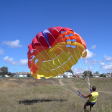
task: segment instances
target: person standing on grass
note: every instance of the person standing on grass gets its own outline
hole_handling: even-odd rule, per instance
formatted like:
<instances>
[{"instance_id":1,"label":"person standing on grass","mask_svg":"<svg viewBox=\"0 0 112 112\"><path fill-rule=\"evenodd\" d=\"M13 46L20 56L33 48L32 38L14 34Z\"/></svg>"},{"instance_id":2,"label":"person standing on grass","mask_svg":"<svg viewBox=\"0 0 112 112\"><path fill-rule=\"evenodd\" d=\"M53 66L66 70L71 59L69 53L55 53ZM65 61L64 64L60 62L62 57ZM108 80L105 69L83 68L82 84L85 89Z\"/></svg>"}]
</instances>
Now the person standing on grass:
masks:
<instances>
[{"instance_id":1,"label":"person standing on grass","mask_svg":"<svg viewBox=\"0 0 112 112\"><path fill-rule=\"evenodd\" d=\"M86 112L87 105L88 106L90 106L90 112L92 108L95 104L97 100L97 98L99 95L100 94L96 91L96 87L94 86L92 86L91 91L91 93L87 95L85 95L81 94L82 97L84 98L88 98L87 102L84 104L84 112Z\"/></svg>"}]
</instances>

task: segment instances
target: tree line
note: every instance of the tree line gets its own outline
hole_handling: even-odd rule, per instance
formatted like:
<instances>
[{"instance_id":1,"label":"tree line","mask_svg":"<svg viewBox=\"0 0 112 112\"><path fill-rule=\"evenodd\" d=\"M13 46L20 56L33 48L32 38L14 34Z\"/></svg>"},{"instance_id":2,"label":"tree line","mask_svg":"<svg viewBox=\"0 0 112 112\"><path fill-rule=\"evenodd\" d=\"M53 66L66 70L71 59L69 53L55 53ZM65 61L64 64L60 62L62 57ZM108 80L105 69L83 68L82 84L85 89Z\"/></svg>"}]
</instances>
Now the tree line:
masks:
<instances>
[{"instance_id":1,"label":"tree line","mask_svg":"<svg viewBox=\"0 0 112 112\"><path fill-rule=\"evenodd\" d=\"M82 74L83 78L89 77L90 78L94 77L96 75L100 77L106 77L107 74L112 74L112 73L102 73L100 74L97 70L94 74L93 72L89 70L85 70ZM71 70L65 71L68 72L72 73L75 78L76 76L76 74L74 74L73 70L69 69ZM66 78L66 74L64 77Z\"/></svg>"},{"instance_id":2,"label":"tree line","mask_svg":"<svg viewBox=\"0 0 112 112\"><path fill-rule=\"evenodd\" d=\"M94 76L95 75L99 76L100 77L106 77L107 74L102 74L104 73L100 74L97 70L95 73L92 73L92 71L87 70L82 73L83 74L83 78L90 77L90 78ZM12 73L8 71L8 67L4 66L0 68L0 77L5 77L5 75L9 75L7 76L12 77L16 74L14 73ZM69 69L71 70L65 71L68 72L72 73L73 77L75 77L75 75L73 71L74 70ZM29 78L31 75L31 74L27 74ZM66 75L63 75L64 78L66 78Z\"/></svg>"},{"instance_id":3,"label":"tree line","mask_svg":"<svg viewBox=\"0 0 112 112\"><path fill-rule=\"evenodd\" d=\"M13 75L15 74L8 71L8 67L3 66L3 67L0 68L0 75L1 77L5 77L5 75L7 75L11 77L15 76Z\"/></svg>"}]
</instances>

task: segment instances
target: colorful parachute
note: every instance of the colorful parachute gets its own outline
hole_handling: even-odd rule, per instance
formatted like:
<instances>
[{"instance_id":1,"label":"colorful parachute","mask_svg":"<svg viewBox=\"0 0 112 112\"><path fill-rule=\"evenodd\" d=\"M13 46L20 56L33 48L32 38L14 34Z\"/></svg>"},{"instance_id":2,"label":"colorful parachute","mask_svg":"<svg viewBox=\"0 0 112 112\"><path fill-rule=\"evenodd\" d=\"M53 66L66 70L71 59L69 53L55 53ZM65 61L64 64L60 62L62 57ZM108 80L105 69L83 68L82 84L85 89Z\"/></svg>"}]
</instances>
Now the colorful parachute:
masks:
<instances>
[{"instance_id":1,"label":"colorful parachute","mask_svg":"<svg viewBox=\"0 0 112 112\"><path fill-rule=\"evenodd\" d=\"M31 44L29 44L28 49L28 65L30 69L32 76L37 79L43 78L48 78L63 74L65 72L70 69L73 65L77 63L77 62L81 57L85 57L87 55L86 48L86 44L84 40L76 33L71 29L70 28L60 27L51 27L53 28L49 28L43 31L38 33L33 39Z\"/></svg>"}]
</instances>

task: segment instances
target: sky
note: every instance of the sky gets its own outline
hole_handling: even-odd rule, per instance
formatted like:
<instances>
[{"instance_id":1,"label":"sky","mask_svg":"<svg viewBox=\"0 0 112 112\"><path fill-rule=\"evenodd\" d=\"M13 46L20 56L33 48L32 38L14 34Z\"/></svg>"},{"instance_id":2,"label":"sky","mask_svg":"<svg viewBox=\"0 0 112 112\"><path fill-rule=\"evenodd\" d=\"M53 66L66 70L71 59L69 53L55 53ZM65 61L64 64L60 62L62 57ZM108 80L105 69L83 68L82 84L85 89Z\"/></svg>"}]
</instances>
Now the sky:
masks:
<instances>
[{"instance_id":1,"label":"sky","mask_svg":"<svg viewBox=\"0 0 112 112\"><path fill-rule=\"evenodd\" d=\"M77 64L72 67L73 71L76 72L82 71L86 69L89 69L95 72L95 71L104 72L111 72L112 70L112 36L112 1L110 0L0 0L0 67L5 66L7 66L10 72L25 72L30 71L27 65L27 60L28 44L30 44L34 36L39 32L50 27L60 26L64 27L68 27L72 29L82 37L86 42L87 46L88 56L85 60L83 59L79 60Z\"/></svg>"}]
</instances>

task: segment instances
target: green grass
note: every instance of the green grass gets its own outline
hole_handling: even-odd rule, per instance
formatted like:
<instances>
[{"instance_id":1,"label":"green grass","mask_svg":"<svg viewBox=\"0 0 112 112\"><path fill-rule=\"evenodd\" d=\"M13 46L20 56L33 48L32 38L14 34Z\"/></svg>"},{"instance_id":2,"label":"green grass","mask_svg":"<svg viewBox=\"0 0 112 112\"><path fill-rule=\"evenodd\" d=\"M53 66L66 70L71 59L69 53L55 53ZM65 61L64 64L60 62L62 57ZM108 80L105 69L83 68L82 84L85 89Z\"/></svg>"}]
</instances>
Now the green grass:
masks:
<instances>
[{"instance_id":1,"label":"green grass","mask_svg":"<svg viewBox=\"0 0 112 112\"><path fill-rule=\"evenodd\" d=\"M84 93L88 93L88 86L86 81L82 79L51 79L45 80L25 79L0 79L0 112L83 112L83 107L84 103L86 100L76 95L74 91L75 91L74 88L78 88L80 90ZM92 85L96 85L98 90L100 93L97 103L94 107L92 111L93 112L112 112L112 79L106 78L93 78L91 79L90 80Z\"/></svg>"}]
</instances>

